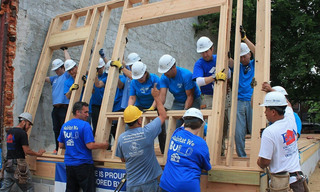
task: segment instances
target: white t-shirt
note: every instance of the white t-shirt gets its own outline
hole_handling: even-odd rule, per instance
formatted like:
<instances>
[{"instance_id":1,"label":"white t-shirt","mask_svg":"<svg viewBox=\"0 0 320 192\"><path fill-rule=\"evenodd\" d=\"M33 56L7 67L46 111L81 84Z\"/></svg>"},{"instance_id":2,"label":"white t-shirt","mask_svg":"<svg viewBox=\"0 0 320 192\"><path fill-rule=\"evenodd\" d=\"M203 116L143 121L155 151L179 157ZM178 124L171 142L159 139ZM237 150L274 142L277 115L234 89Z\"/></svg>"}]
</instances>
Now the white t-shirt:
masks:
<instances>
[{"instance_id":1,"label":"white t-shirt","mask_svg":"<svg viewBox=\"0 0 320 192\"><path fill-rule=\"evenodd\" d=\"M261 145L260 149L259 156L266 159L271 160L269 167L271 173L276 173L284 171L292 172L301 171L301 168L299 162L299 157L297 143L297 128L292 108L288 106L285 111L285 114L283 119L276 121L271 125L266 128L263 132L261 140ZM296 177L290 177L290 184L296 181Z\"/></svg>"}]
</instances>

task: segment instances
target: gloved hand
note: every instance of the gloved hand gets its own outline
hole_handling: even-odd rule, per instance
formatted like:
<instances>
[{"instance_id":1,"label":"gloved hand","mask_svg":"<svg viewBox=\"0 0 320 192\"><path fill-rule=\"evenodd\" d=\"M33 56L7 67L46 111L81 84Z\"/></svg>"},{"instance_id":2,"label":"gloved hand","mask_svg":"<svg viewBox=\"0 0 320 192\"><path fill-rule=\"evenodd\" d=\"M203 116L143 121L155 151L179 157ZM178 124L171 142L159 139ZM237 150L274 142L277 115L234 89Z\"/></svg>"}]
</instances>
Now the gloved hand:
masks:
<instances>
[{"instance_id":1,"label":"gloved hand","mask_svg":"<svg viewBox=\"0 0 320 192\"><path fill-rule=\"evenodd\" d=\"M63 51L68 49L68 47L61 47L60 49Z\"/></svg>"},{"instance_id":2,"label":"gloved hand","mask_svg":"<svg viewBox=\"0 0 320 192\"><path fill-rule=\"evenodd\" d=\"M83 74L82 79L84 83L83 87L84 86L85 86L87 79L85 75L84 76Z\"/></svg>"},{"instance_id":3,"label":"gloved hand","mask_svg":"<svg viewBox=\"0 0 320 192\"><path fill-rule=\"evenodd\" d=\"M101 58L105 58L105 54L103 49L101 48L99 51L99 56L100 54Z\"/></svg>"},{"instance_id":4,"label":"gloved hand","mask_svg":"<svg viewBox=\"0 0 320 192\"><path fill-rule=\"evenodd\" d=\"M110 66L113 66L118 68L120 73L121 69L123 69L122 63L118 60L116 61L111 61Z\"/></svg>"},{"instance_id":5,"label":"gloved hand","mask_svg":"<svg viewBox=\"0 0 320 192\"><path fill-rule=\"evenodd\" d=\"M74 85L73 83L69 90L70 91L77 90L79 87L79 85L74 83Z\"/></svg>"},{"instance_id":6,"label":"gloved hand","mask_svg":"<svg viewBox=\"0 0 320 192\"><path fill-rule=\"evenodd\" d=\"M247 38L246 35L245 29L244 31L242 24L240 27L241 39L243 41Z\"/></svg>"},{"instance_id":7,"label":"gloved hand","mask_svg":"<svg viewBox=\"0 0 320 192\"><path fill-rule=\"evenodd\" d=\"M156 109L152 106L148 109L144 109L143 112L150 111L154 111Z\"/></svg>"},{"instance_id":8,"label":"gloved hand","mask_svg":"<svg viewBox=\"0 0 320 192\"><path fill-rule=\"evenodd\" d=\"M218 80L222 81L225 81L227 77L227 76L224 72L225 69L223 69L223 70L216 74L215 82L220 81Z\"/></svg>"}]
</instances>

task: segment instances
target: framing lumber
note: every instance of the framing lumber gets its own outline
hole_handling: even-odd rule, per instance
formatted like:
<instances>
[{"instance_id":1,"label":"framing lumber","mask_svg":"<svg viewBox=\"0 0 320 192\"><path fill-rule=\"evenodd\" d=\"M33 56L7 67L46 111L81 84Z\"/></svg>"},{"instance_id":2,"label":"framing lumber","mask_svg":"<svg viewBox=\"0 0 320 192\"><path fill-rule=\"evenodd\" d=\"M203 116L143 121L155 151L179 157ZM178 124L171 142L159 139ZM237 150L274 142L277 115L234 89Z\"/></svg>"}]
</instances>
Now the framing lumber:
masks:
<instances>
[{"instance_id":1,"label":"framing lumber","mask_svg":"<svg viewBox=\"0 0 320 192\"><path fill-rule=\"evenodd\" d=\"M228 145L227 150L228 148L226 155L226 166L228 166L232 165L234 147L235 143L234 140L235 136L236 122L237 116L238 94L238 86L233 86L232 89L232 99L230 115L230 122L228 135L229 135ZM241 38L238 30L235 30L235 43L234 56L235 54L234 61L233 81L232 84L234 85L238 85L239 83L240 60L240 48ZM241 0L237 0L237 9L236 24L236 28L234 29L239 29L242 24L243 5L243 1ZM229 139L232 138L234 139Z\"/></svg>"},{"instance_id":2,"label":"framing lumber","mask_svg":"<svg viewBox=\"0 0 320 192\"><path fill-rule=\"evenodd\" d=\"M252 125L250 158L250 167L255 167L260 170L256 162L260 148L260 144L261 140L260 135L260 130L266 127L266 119L264 116L264 107L258 106L263 102L265 94L261 89L262 82L268 82L270 75L270 47L271 25L271 0L264 1L257 1L256 37L255 60L255 77L256 85L254 88L252 101L254 118L252 118Z\"/></svg>"},{"instance_id":3,"label":"framing lumber","mask_svg":"<svg viewBox=\"0 0 320 192\"><path fill-rule=\"evenodd\" d=\"M260 172L256 171L244 171L226 170L222 170L214 169L208 172L208 180L210 181L222 183L245 184L246 185L260 185Z\"/></svg>"}]
</instances>

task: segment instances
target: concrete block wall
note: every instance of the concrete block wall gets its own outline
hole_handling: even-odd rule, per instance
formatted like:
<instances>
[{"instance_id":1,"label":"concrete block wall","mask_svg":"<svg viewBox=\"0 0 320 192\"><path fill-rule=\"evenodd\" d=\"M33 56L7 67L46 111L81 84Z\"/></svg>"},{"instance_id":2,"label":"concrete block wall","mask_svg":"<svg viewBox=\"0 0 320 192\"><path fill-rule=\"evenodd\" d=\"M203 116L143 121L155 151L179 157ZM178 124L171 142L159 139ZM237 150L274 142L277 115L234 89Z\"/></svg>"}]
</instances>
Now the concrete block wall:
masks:
<instances>
[{"instance_id":1,"label":"concrete block wall","mask_svg":"<svg viewBox=\"0 0 320 192\"><path fill-rule=\"evenodd\" d=\"M18 123L17 117L24 109L35 72L47 32L52 18L59 14L100 3L105 2L104 0L95 0L89 1L79 0L61 1L39 0L27 1L29 0L19 0L19 6L17 26L16 56L13 65L15 69L14 74L14 114L14 126ZM184 67L192 71L194 63L200 56L196 51L196 43L197 39L194 35L192 24L197 22L197 18L188 18L180 20L140 27L129 30L128 38L129 40L125 52L125 57L132 52L136 52L141 56L142 60L148 67L148 71L161 76L157 73L158 61L163 54L170 54L176 58L178 66ZM52 124L51 113L52 109L51 88L50 84L45 84L41 97L29 143L32 149L37 150L44 147L51 152L54 148L54 135L52 129ZM111 57L117 33L118 25L121 15L122 8L112 10L105 41L104 46L107 58ZM81 47L69 48L70 55L75 61L79 61L81 51ZM54 51L52 60L59 58L64 58L61 50ZM169 108L172 102L172 96L170 96L166 105ZM49 70L47 75L56 75Z\"/></svg>"}]
</instances>

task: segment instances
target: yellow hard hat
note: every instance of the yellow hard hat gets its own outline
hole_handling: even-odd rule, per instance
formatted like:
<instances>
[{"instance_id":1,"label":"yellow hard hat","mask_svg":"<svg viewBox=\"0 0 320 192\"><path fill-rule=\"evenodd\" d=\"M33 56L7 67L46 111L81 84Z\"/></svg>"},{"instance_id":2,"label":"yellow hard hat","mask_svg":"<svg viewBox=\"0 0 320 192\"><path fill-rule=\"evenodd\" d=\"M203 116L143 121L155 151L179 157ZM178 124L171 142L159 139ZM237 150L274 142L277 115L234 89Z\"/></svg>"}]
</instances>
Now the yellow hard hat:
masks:
<instances>
[{"instance_id":1,"label":"yellow hard hat","mask_svg":"<svg viewBox=\"0 0 320 192\"><path fill-rule=\"evenodd\" d=\"M126 123L130 123L135 121L142 115L142 111L140 111L138 107L131 105L129 105L124 111L124 122Z\"/></svg>"}]
</instances>

